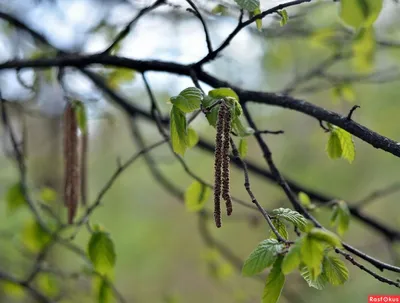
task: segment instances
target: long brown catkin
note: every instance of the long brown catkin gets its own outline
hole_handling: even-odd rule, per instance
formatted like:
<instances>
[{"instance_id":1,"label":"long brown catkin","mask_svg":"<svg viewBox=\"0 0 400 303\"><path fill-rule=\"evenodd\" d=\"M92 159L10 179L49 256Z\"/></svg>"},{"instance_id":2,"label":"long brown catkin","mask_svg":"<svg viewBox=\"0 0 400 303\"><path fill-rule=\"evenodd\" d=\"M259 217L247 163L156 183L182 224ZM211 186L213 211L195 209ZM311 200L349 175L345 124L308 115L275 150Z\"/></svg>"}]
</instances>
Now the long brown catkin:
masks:
<instances>
[{"instance_id":1,"label":"long brown catkin","mask_svg":"<svg viewBox=\"0 0 400 303\"><path fill-rule=\"evenodd\" d=\"M227 214L229 217L232 213L233 208L232 207L232 202L230 192L230 160L229 156L230 142L231 120L231 111L227 107L225 115L223 131L223 147L222 154L223 152L222 161L222 197L225 201L226 205Z\"/></svg>"},{"instance_id":2,"label":"long brown catkin","mask_svg":"<svg viewBox=\"0 0 400 303\"><path fill-rule=\"evenodd\" d=\"M222 162L223 152L223 132L224 122L226 111L225 103L221 103L218 115L218 118L216 128L216 139L215 152L214 175L214 218L216 226L219 228L222 226L221 213L221 207L220 203L221 195Z\"/></svg>"},{"instance_id":3,"label":"long brown catkin","mask_svg":"<svg viewBox=\"0 0 400 303\"><path fill-rule=\"evenodd\" d=\"M64 160L65 168L64 198L65 204L68 209L68 223L71 224L75 215L79 198L80 177L79 172L78 138L78 129L76 116L73 104L69 103L66 106L64 113Z\"/></svg>"}]
</instances>

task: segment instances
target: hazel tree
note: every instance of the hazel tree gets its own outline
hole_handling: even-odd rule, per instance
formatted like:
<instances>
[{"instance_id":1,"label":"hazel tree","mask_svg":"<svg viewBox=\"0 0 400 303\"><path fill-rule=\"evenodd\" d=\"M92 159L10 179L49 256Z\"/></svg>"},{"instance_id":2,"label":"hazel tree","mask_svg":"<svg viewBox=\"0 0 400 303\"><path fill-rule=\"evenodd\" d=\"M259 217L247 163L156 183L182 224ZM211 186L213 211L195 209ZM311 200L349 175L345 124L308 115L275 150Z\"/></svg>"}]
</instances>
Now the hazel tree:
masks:
<instances>
[{"instance_id":1,"label":"hazel tree","mask_svg":"<svg viewBox=\"0 0 400 303\"><path fill-rule=\"evenodd\" d=\"M322 290L328 285L340 287L348 281L350 267L358 270L375 282L389 285L395 292L400 286L398 265L372 255L343 239L355 220L380 236L391 248L398 244L400 231L384 220L363 210L366 205L398 190L398 183L370 193L357 203L343 200L333 184L329 194L303 185L283 174L273 155L275 148L270 136L287 136L282 130L261 130L251 106L276 107L312 118L318 131L326 134L326 140L320 144L325 153L324 161L343 162L350 167L357 159L356 144L369 145L391 157L400 157L400 143L358 122L353 116L369 105L358 106L355 85L366 83L388 83L399 79L399 68L380 70L376 55L382 50L399 51L398 33L387 35L375 29L376 20L381 17L385 6L398 7L397 2L388 0L331 0L321 1L305 0L279 1L274 4L257 0L205 1L188 0L177 3L167 0L156 0L146 6L133 6L136 10L135 16L125 25L113 27L106 47L97 53L87 53L82 46L73 51L56 46L48 36L34 27L20 14L1 8L0 18L9 36L17 36L26 43L14 42L15 55L0 62L0 73L12 72L20 86L34 94L41 90L40 77L48 77L59 86L57 96L62 102L62 112L56 125L62 134L64 167L59 192L56 187L37 188L30 182L26 162L30 155L26 151L26 122L20 113L33 114L29 106L16 102L0 91L3 135L10 143L9 161L17 166L18 180L6 191L7 208L13 212L25 208L30 214L30 219L23 223L26 231L21 233L21 245L28 248L29 266L20 273L0 269L6 299L20 290L31 302L70 302L74 279L84 278L93 283L95 291L89 294L91 302L128 302L115 283L116 248L119 244L101 224L92 220L93 215L101 205L112 210L112 205L103 202L105 196L122 174L139 159L143 159L159 185L182 203L189 216L197 216L199 224L198 232L207 247L214 249L220 257L237 271L241 279L252 279L263 282L263 291L254 295L263 303L278 303L285 295L287 275L298 275L311 288ZM278 88L251 90L208 68L224 55L231 44L243 31L269 41L276 39L303 39L324 47L326 58L307 67L304 73L292 72ZM92 100L77 93L67 81L78 74L87 78L101 97L124 113L130 125L134 143L138 150L125 160L119 159L108 180L92 200L88 198L88 150L93 134L89 124L91 117L88 113ZM203 36L206 53L195 62L187 63L155 59L136 59L134 49L129 57L120 54L120 50L139 22L151 22L149 15L158 14L179 14L197 22ZM250 249L245 260L236 254L237 243L224 243L215 236L215 230L223 230L244 207L250 211L252 219L265 225L263 240ZM155 92L148 76L149 72L160 73L166 78L178 75L193 83L170 96L167 111ZM175 184L170 176L165 174L150 152L161 146L167 146L176 162L181 166L192 182L187 188ZM187 154L196 149L213 157L212 180L203 179L187 160ZM268 198L254 190L253 177L279 188L287 205L271 209L266 207ZM70 252L83 265L81 271L71 273L60 264L46 263L56 246ZM120 84L135 82L139 77L146 95L141 107L121 92ZM327 90L346 108L345 114L329 110L311 101ZM236 21L232 30L218 43L214 38L215 27L210 25L218 17ZM312 24L309 19L321 7L335 15L336 21L324 28ZM146 120L157 130L157 141L147 145L145 132L136 119ZM207 122L207 132L212 133L212 142L199 132L193 122L200 119ZM74 239L86 228L90 235L85 248L78 245ZM256 146L260 161L248 158L250 142ZM103 27L108 28L106 20L100 20L87 35L91 35ZM33 72L32 83L27 83L21 73L27 70ZM247 198L238 198L238 190L244 190ZM321 214L321 210L329 215L328 221ZM56 211L60 201L63 211ZM236 187L238 180L243 184L240 189ZM295 69L298 62L289 62ZM172 297L165 302L177 302ZM232 173L237 168L241 174ZM146 47L146 39L140 46Z\"/></svg>"}]
</instances>

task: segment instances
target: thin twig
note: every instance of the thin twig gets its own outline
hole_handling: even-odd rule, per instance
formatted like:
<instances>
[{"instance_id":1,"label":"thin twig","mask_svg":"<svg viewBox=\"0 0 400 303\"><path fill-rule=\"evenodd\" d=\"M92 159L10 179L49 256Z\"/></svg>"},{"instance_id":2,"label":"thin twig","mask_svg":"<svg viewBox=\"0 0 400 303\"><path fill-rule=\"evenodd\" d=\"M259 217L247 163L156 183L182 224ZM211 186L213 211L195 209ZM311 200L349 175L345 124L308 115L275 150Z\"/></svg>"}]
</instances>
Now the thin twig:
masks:
<instances>
[{"instance_id":1,"label":"thin twig","mask_svg":"<svg viewBox=\"0 0 400 303\"><path fill-rule=\"evenodd\" d=\"M191 11L200 21L203 27L204 32L206 40L208 51L210 53L212 53L213 50L210 36L206 23L200 12L192 0L186 0L191 7L192 7L193 11Z\"/></svg>"},{"instance_id":2,"label":"thin twig","mask_svg":"<svg viewBox=\"0 0 400 303\"><path fill-rule=\"evenodd\" d=\"M396 183L390 185L385 188L374 191L367 196L355 203L355 206L359 208L363 207L372 202L383 197L393 194L399 191L400 189L400 183L396 181Z\"/></svg>"},{"instance_id":3,"label":"thin twig","mask_svg":"<svg viewBox=\"0 0 400 303\"><path fill-rule=\"evenodd\" d=\"M279 241L287 244L287 240L282 237L276 228L273 224L271 219L269 215L265 209L260 205L258 201L255 197L251 189L249 176L247 167L246 163L241 160L239 153L235 144L233 140L230 137L230 141L232 149L233 156L239 161L241 162L243 170L245 181L244 185L253 203L255 204L266 220L271 229L276 236Z\"/></svg>"},{"instance_id":4,"label":"thin twig","mask_svg":"<svg viewBox=\"0 0 400 303\"><path fill-rule=\"evenodd\" d=\"M148 13L157 8L157 7L166 3L165 0L157 0L154 4L143 9L139 11L139 13L126 25L122 31L118 33L118 34L111 44L102 52L102 54L106 54L110 52L114 47L124 39L131 30L133 26L137 23L139 19L147 13Z\"/></svg>"}]
</instances>

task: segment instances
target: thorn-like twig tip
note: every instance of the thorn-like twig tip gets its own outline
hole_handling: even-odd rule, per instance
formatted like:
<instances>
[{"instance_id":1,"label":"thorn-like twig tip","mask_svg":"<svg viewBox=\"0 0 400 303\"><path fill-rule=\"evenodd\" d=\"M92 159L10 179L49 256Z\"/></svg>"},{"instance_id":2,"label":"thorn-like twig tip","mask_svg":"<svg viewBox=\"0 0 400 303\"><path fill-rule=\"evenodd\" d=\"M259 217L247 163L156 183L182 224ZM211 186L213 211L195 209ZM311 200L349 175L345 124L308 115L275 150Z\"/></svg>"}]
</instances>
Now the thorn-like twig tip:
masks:
<instances>
[{"instance_id":1,"label":"thorn-like twig tip","mask_svg":"<svg viewBox=\"0 0 400 303\"><path fill-rule=\"evenodd\" d=\"M347 120L351 120L352 116L354 112L357 108L361 108L360 107L359 105L354 105L349 112L349 114L347 116Z\"/></svg>"}]
</instances>

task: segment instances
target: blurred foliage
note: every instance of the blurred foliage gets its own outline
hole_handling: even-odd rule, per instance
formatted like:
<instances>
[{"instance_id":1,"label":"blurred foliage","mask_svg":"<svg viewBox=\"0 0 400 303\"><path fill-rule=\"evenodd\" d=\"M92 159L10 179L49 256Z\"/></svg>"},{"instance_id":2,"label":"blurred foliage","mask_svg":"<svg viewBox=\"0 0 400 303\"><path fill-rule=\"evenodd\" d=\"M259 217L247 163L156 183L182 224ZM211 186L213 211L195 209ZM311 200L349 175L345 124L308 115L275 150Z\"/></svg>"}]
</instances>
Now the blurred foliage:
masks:
<instances>
[{"instance_id":1,"label":"blurred foliage","mask_svg":"<svg viewBox=\"0 0 400 303\"><path fill-rule=\"evenodd\" d=\"M73 241L83 247L88 246L87 255L93 266L75 258L63 247L58 247L47 262L59 269L66 269L69 277L60 277L55 273L40 273L34 281L40 290L54 298L64 286L72 292L63 302L93 302L93 296L100 302L111 302L115 299L108 281L113 281L129 302L221 302L258 302L264 286L255 280L245 279L237 274L237 269L214 248L205 248L198 231L198 211L211 209L209 189L189 178L166 147L152 152L162 172L175 184L186 190L184 207L162 189L152 178L144 161L138 161L122 175L107 194L91 220L107 225L107 232L102 228L83 229ZM371 27L381 10L381 0L362 0L356 2L369 8L367 14L352 0L343 1L338 15L332 3L313 8L302 18L291 15L291 11L282 10L279 17L283 32L278 39L269 38L267 30L280 28L274 23L257 22L256 27L263 32L254 32L247 44L261 45L262 53L255 63L262 67L257 73L261 89L280 90L295 77L302 75L334 52L349 53L350 57L325 71L340 78L319 77L303 83L302 88L327 87L323 90L298 92L299 96L324 107L346 114L353 102L363 107L355 116L368 127L393 139L398 138L397 123L398 78L386 83L363 80L363 76L400 64L399 47L378 49L382 27ZM349 227L348 205L396 179L399 167L397 159L375 149L333 127L327 136L314 120L296 113L251 105L250 112L255 116L260 129L285 129L285 136L267 137L277 163L284 173L304 185L347 199L336 203L332 209L318 208L318 218L328 227L330 222L338 233L354 245L383 260L399 259L399 250L392 252L380 237L353 219ZM265 298L277 298L285 281L284 275L305 263L300 270L307 283L293 275L286 276L286 285L282 292L281 302L359 302L371 293L397 293L395 289L378 282L356 268L349 266L350 274L340 260L325 250L327 244L318 243L311 237L304 237L309 250L317 253L301 257L305 243L293 246L282 261L272 254L273 261L264 266L273 266L266 280ZM0 253L0 267L22 277L29 271L35 256L51 239L26 209L26 202L9 159L2 156L0 177L4 203L0 226L4 233L0 238L3 249ZM115 158L124 159L139 148L132 145L129 131L124 123L125 116L117 111L112 136L92 135L90 143L105 142L102 147L90 151L89 193L92 200L115 170ZM254 247L269 236L269 231L264 224L255 224L250 212L238 206L223 230L210 229L213 236L227 245L243 260ZM188 165L206 180L212 180L213 157L194 148L199 134L213 141L215 134L203 117L189 129L178 112L180 121L177 125L181 146L174 149L185 156ZM400 228L398 193L366 206L365 211L396 228ZM266 208L273 209L289 206L280 190L253 175L252 186ZM103 72L111 88L120 89L138 82L134 71L117 68L107 68ZM28 302L20 286L13 283L1 282L0 302ZM256 141L250 136L238 144L241 156L263 165ZM232 190L235 196L247 200L241 171L233 169ZM171 106L164 106L165 96L176 95L185 85L172 85L175 95L166 85L157 87L157 96L162 109L169 110ZM58 204L57 192L49 187L42 187L37 199L50 205ZM268 7L262 1L235 1L254 15ZM150 109L143 100L144 89L134 85L127 88L128 95ZM109 41L115 36L115 26L102 24L92 31L105 35ZM227 22L228 9L220 3L212 9L222 23ZM56 55L53 51L42 48L31 53L27 58L50 57ZM154 142L156 128L143 123L147 141ZM286 231L289 238L292 232L281 219L273 223L279 231ZM299 197L304 206L311 209L315 206L303 192ZM96 122L80 114L81 125L91 126ZM329 160L324 149L325 143L332 158L345 158L350 162ZM305 30L306 34L292 37L290 32L296 28ZM394 30L385 36L400 38L394 19ZM85 266L89 266L83 278L73 275ZM179 110L187 109L186 100L179 100ZM244 52L234 60L250 61ZM339 76L346 74L358 76L353 81ZM211 31L221 25L212 20ZM328 282L333 285L316 294ZM338 291L333 287L348 280ZM246 82L247 74L243 73L244 85L253 85ZM195 110L200 107L199 99L195 99ZM118 52L124 47L119 44L113 52ZM224 91L223 97L236 97ZM6 27L5 36L14 32ZM229 72L228 66L218 72ZM323 261L322 269L315 266ZM354 145L358 147L354 159ZM355 28L344 27L342 22ZM47 81L52 79L47 72Z\"/></svg>"}]
</instances>

